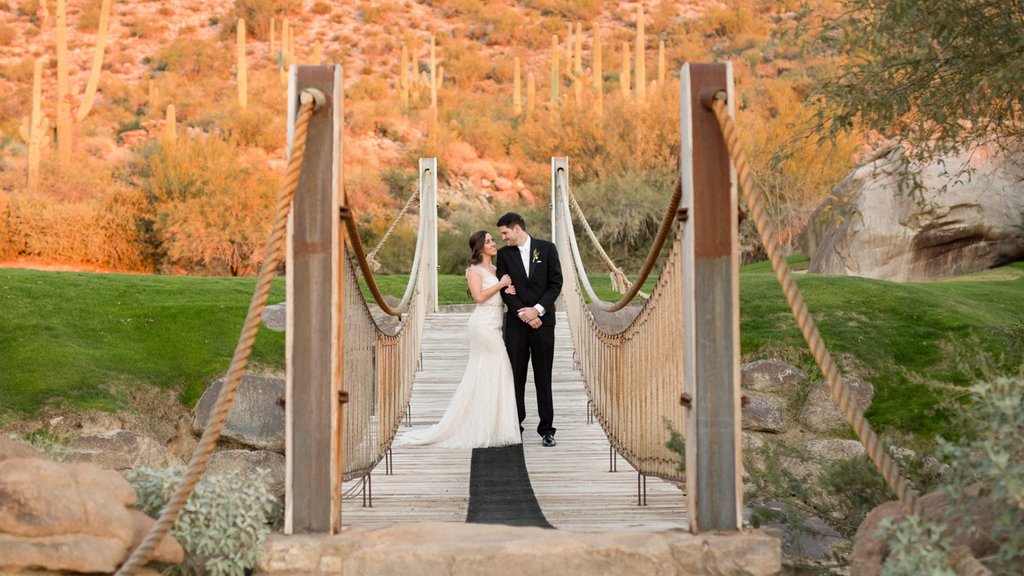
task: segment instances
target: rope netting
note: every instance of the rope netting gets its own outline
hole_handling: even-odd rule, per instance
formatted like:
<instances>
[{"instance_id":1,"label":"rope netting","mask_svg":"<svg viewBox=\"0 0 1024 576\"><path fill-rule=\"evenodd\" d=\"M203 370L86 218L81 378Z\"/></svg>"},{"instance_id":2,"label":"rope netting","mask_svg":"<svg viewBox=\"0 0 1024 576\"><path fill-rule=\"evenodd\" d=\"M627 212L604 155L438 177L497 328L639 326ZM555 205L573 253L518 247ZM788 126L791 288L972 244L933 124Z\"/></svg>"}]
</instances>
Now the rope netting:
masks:
<instances>
[{"instance_id":1,"label":"rope netting","mask_svg":"<svg viewBox=\"0 0 1024 576\"><path fill-rule=\"evenodd\" d=\"M576 242L565 170L556 172L554 208L555 236L563 266L564 286L562 296L574 347L577 367L583 373L586 391L596 417L614 449L641 473L680 482L686 480L677 455L665 446L669 436L668 422L681 423L682 410L679 404L679 379L683 371L683 356L677 352L684 346L682 286L682 238L678 227L672 232L682 191L678 187L669 202L664 220L639 277L622 299L614 303L603 302L594 293ZM653 290L636 317L622 332L612 333L601 327L591 307L610 312L620 310L632 301L651 272L670 234L672 239L669 255Z\"/></svg>"}]
</instances>

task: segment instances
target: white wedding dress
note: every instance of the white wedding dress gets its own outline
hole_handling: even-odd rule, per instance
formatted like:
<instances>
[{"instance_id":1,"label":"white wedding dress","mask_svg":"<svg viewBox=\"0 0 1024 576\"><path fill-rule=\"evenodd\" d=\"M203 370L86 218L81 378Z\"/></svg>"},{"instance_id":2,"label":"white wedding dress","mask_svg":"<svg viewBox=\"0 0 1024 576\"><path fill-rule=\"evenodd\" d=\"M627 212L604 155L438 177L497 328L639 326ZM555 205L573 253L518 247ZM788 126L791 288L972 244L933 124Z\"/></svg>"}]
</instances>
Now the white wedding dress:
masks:
<instances>
[{"instance_id":1,"label":"white wedding dress","mask_svg":"<svg viewBox=\"0 0 1024 576\"><path fill-rule=\"evenodd\" d=\"M520 433L512 370L503 340L502 331L504 307L499 291L485 302L477 305L468 320L469 358L464 374L441 420L430 427L410 430L396 440L395 445L435 445L448 448L478 448L503 446L522 443ZM482 278L482 289L487 289L497 284L499 278L481 266L471 266L466 274L479 274Z\"/></svg>"}]
</instances>

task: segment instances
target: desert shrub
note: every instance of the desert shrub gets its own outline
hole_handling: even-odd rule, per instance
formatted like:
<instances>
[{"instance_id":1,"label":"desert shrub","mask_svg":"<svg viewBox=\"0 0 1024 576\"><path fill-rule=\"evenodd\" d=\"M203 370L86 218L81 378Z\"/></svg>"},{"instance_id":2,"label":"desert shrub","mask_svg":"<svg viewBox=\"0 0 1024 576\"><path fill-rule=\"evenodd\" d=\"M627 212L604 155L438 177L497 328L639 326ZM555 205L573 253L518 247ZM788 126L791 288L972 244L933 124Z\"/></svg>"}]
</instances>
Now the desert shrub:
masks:
<instances>
[{"instance_id":1,"label":"desert shrub","mask_svg":"<svg viewBox=\"0 0 1024 576\"><path fill-rule=\"evenodd\" d=\"M102 0L89 0L83 4L76 25L77 30L88 33L94 33L98 31Z\"/></svg>"},{"instance_id":2,"label":"desert shrub","mask_svg":"<svg viewBox=\"0 0 1024 576\"><path fill-rule=\"evenodd\" d=\"M224 131L231 139L244 146L257 147L269 152L279 149L286 141L286 129L283 115L277 115L271 118L267 118L267 114L263 111L251 107L246 109L236 109L224 119L221 124Z\"/></svg>"},{"instance_id":3,"label":"desert shrub","mask_svg":"<svg viewBox=\"0 0 1024 576\"><path fill-rule=\"evenodd\" d=\"M264 259L263 252L273 213L273 201L280 179L258 160L250 160L233 144L215 137L197 139L181 138L174 142L156 143L143 150L144 160L135 170L131 177L145 192L153 214L152 226L162 255L161 266L201 273L240 275L251 273Z\"/></svg>"},{"instance_id":4,"label":"desert shrub","mask_svg":"<svg viewBox=\"0 0 1024 576\"><path fill-rule=\"evenodd\" d=\"M128 30L131 37L142 39L153 39L166 29L166 25L163 21L146 17L137 17L126 22L125 26Z\"/></svg>"},{"instance_id":5,"label":"desert shrub","mask_svg":"<svg viewBox=\"0 0 1024 576\"><path fill-rule=\"evenodd\" d=\"M440 47L440 57L443 56L446 77L445 82L453 81L455 85L465 89L469 89L479 83L487 74L492 64L489 58L483 54L478 43L460 38L452 38Z\"/></svg>"},{"instance_id":6,"label":"desert shrub","mask_svg":"<svg viewBox=\"0 0 1024 576\"><path fill-rule=\"evenodd\" d=\"M971 386L969 390L969 407L958 412L965 423L965 432L958 440L937 439L937 452L940 459L949 466L949 472L940 485L950 493L952 505L945 515L945 526L912 516L896 522L885 521L880 529L887 537L891 552L882 573L891 576L957 573L950 570L953 553L962 532L974 528L965 512L981 498L990 499L996 512L991 536L1000 546L991 557L981 559L994 574L1024 574L1024 443L1024 376L1009 378L997 378ZM947 526L954 529L944 533Z\"/></svg>"},{"instance_id":7,"label":"desert shrub","mask_svg":"<svg viewBox=\"0 0 1024 576\"><path fill-rule=\"evenodd\" d=\"M17 31L14 27L7 25L0 25L0 46L10 46L17 36Z\"/></svg>"},{"instance_id":8,"label":"desert shrub","mask_svg":"<svg viewBox=\"0 0 1024 576\"><path fill-rule=\"evenodd\" d=\"M240 17L246 21L247 34L257 39L269 39L270 22L271 18L278 17L301 10L301 0L235 0L233 8L223 19L226 24L223 29L225 35L230 36L234 34L237 21Z\"/></svg>"},{"instance_id":9,"label":"desert shrub","mask_svg":"<svg viewBox=\"0 0 1024 576\"><path fill-rule=\"evenodd\" d=\"M260 468L255 475L243 477L236 472L201 477L170 533L188 553L183 568L186 574L218 576L243 576L256 564L259 551L270 530L269 522L274 509L275 499L270 490L269 472ZM179 466L160 470L142 467L126 472L126 477L138 496L137 507L155 519L166 505L184 474L184 468Z\"/></svg>"},{"instance_id":10,"label":"desert shrub","mask_svg":"<svg viewBox=\"0 0 1024 576\"><path fill-rule=\"evenodd\" d=\"M325 2L319 1L314 3L310 11L314 14L320 15L329 14L332 10L330 4Z\"/></svg>"},{"instance_id":11,"label":"desert shrub","mask_svg":"<svg viewBox=\"0 0 1024 576\"><path fill-rule=\"evenodd\" d=\"M600 0L529 0L523 3L529 7L538 10L544 15L557 15L566 19L588 21L601 13L601 4Z\"/></svg>"},{"instance_id":12,"label":"desert shrub","mask_svg":"<svg viewBox=\"0 0 1024 576\"><path fill-rule=\"evenodd\" d=\"M735 36L741 34L767 35L768 31L768 23L749 8L746 3L738 0L732 0L725 6L714 6L707 9L704 16L704 21L712 33L718 36L725 37Z\"/></svg>"},{"instance_id":13,"label":"desert shrub","mask_svg":"<svg viewBox=\"0 0 1024 576\"><path fill-rule=\"evenodd\" d=\"M217 74L228 67L227 62L231 55L222 46L214 41L197 38L185 37L180 37L159 50L152 62L152 66L155 70L176 72L187 79L195 80L209 74Z\"/></svg>"}]
</instances>

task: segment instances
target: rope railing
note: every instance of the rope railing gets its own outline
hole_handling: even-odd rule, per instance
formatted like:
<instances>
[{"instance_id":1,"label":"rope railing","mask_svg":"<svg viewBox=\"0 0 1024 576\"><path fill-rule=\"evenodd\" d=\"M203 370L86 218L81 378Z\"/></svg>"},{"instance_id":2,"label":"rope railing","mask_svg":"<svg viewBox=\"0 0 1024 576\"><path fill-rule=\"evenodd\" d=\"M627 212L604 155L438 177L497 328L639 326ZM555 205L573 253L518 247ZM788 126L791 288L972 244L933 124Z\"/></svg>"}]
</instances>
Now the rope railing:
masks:
<instances>
[{"instance_id":1,"label":"rope railing","mask_svg":"<svg viewBox=\"0 0 1024 576\"><path fill-rule=\"evenodd\" d=\"M632 287L624 271L616 265L604 249L585 216L570 186L566 184L567 193L571 208L578 218L583 229L608 269L612 289L619 294L626 294ZM645 299L649 298L648 294L640 290L638 294Z\"/></svg>"},{"instance_id":2,"label":"rope railing","mask_svg":"<svg viewBox=\"0 0 1024 576\"><path fill-rule=\"evenodd\" d=\"M752 174L739 141L737 127L727 108L727 93L723 91L708 91L700 95L701 104L714 112L725 141L747 203L748 209L793 315L837 405L846 420L853 428L869 457L898 498L904 510L908 513L920 516L923 511L918 495L898 464L889 454L868 422L852 391L840 374L799 290L782 253L781 245L773 226L767 216L760 190L754 186ZM973 556L969 548L962 545L954 549L953 568L971 576L986 576L992 573Z\"/></svg>"},{"instance_id":3,"label":"rope railing","mask_svg":"<svg viewBox=\"0 0 1024 576\"><path fill-rule=\"evenodd\" d=\"M633 301L652 272L671 230L682 195L681 183L677 185L653 243L644 264L635 282L622 298L616 302L607 302L598 297L590 283L577 242L573 225L568 215L568 201L564 181L566 177L564 170L559 170L556 175L555 192L560 198L566 209L562 219L568 218L564 223L568 232L567 237L570 249L568 255L579 271L578 278L588 297L595 307L607 312L614 312L620 310Z\"/></svg>"},{"instance_id":4,"label":"rope railing","mask_svg":"<svg viewBox=\"0 0 1024 576\"><path fill-rule=\"evenodd\" d=\"M403 206L385 233L378 242L376 246L367 254L367 260L370 264L370 268L375 272L379 272L382 266L376 258L376 256L383 246L390 238L412 205L419 197L420 188L417 188Z\"/></svg>"},{"instance_id":5,"label":"rope railing","mask_svg":"<svg viewBox=\"0 0 1024 576\"><path fill-rule=\"evenodd\" d=\"M193 453L184 475L157 520L126 562L117 571L117 575L128 575L138 572L173 526L193 491L206 466L220 436L252 350L283 248L288 217L296 190L305 154L309 123L315 110L323 106L324 96L319 91L309 90L301 93L293 141L284 183L278 196L272 227L265 251L266 257L261 266L247 316L224 383L211 413L211 417Z\"/></svg>"},{"instance_id":6,"label":"rope railing","mask_svg":"<svg viewBox=\"0 0 1024 576\"><path fill-rule=\"evenodd\" d=\"M668 206L666 216L643 273L620 304L601 306L589 285L575 237L567 188L561 181L565 171L556 171L554 210L555 237L561 261L571 264L563 266L564 286L562 296L575 351L575 360L584 378L585 388L595 416L615 450L640 473L679 482L686 480L677 455L665 446L669 436L668 422L681 422L682 413L679 403L679 376L684 372L683 356L677 352L683 347L683 303L678 296L683 290L682 239L679 228L672 234L682 189L677 188ZM635 319L620 333L612 334L600 326L587 302L587 296L601 309L617 310L631 300L648 275L671 233L672 239L670 251L653 290Z\"/></svg>"}]
</instances>

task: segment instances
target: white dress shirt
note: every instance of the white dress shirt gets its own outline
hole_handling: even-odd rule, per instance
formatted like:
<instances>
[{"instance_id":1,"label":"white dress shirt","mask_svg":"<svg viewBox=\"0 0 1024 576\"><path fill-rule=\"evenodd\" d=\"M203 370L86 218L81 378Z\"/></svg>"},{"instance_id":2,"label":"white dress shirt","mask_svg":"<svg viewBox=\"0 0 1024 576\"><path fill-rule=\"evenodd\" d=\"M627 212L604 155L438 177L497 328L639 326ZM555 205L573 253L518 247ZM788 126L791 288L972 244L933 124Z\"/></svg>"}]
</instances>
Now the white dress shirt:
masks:
<instances>
[{"instance_id":1,"label":"white dress shirt","mask_svg":"<svg viewBox=\"0 0 1024 576\"><path fill-rule=\"evenodd\" d=\"M530 248L532 239L528 234L523 244L518 247L527 277L529 278L531 270L531 257ZM546 313L544 307L538 303L534 307L538 312L538 316L542 316Z\"/></svg>"}]
</instances>

